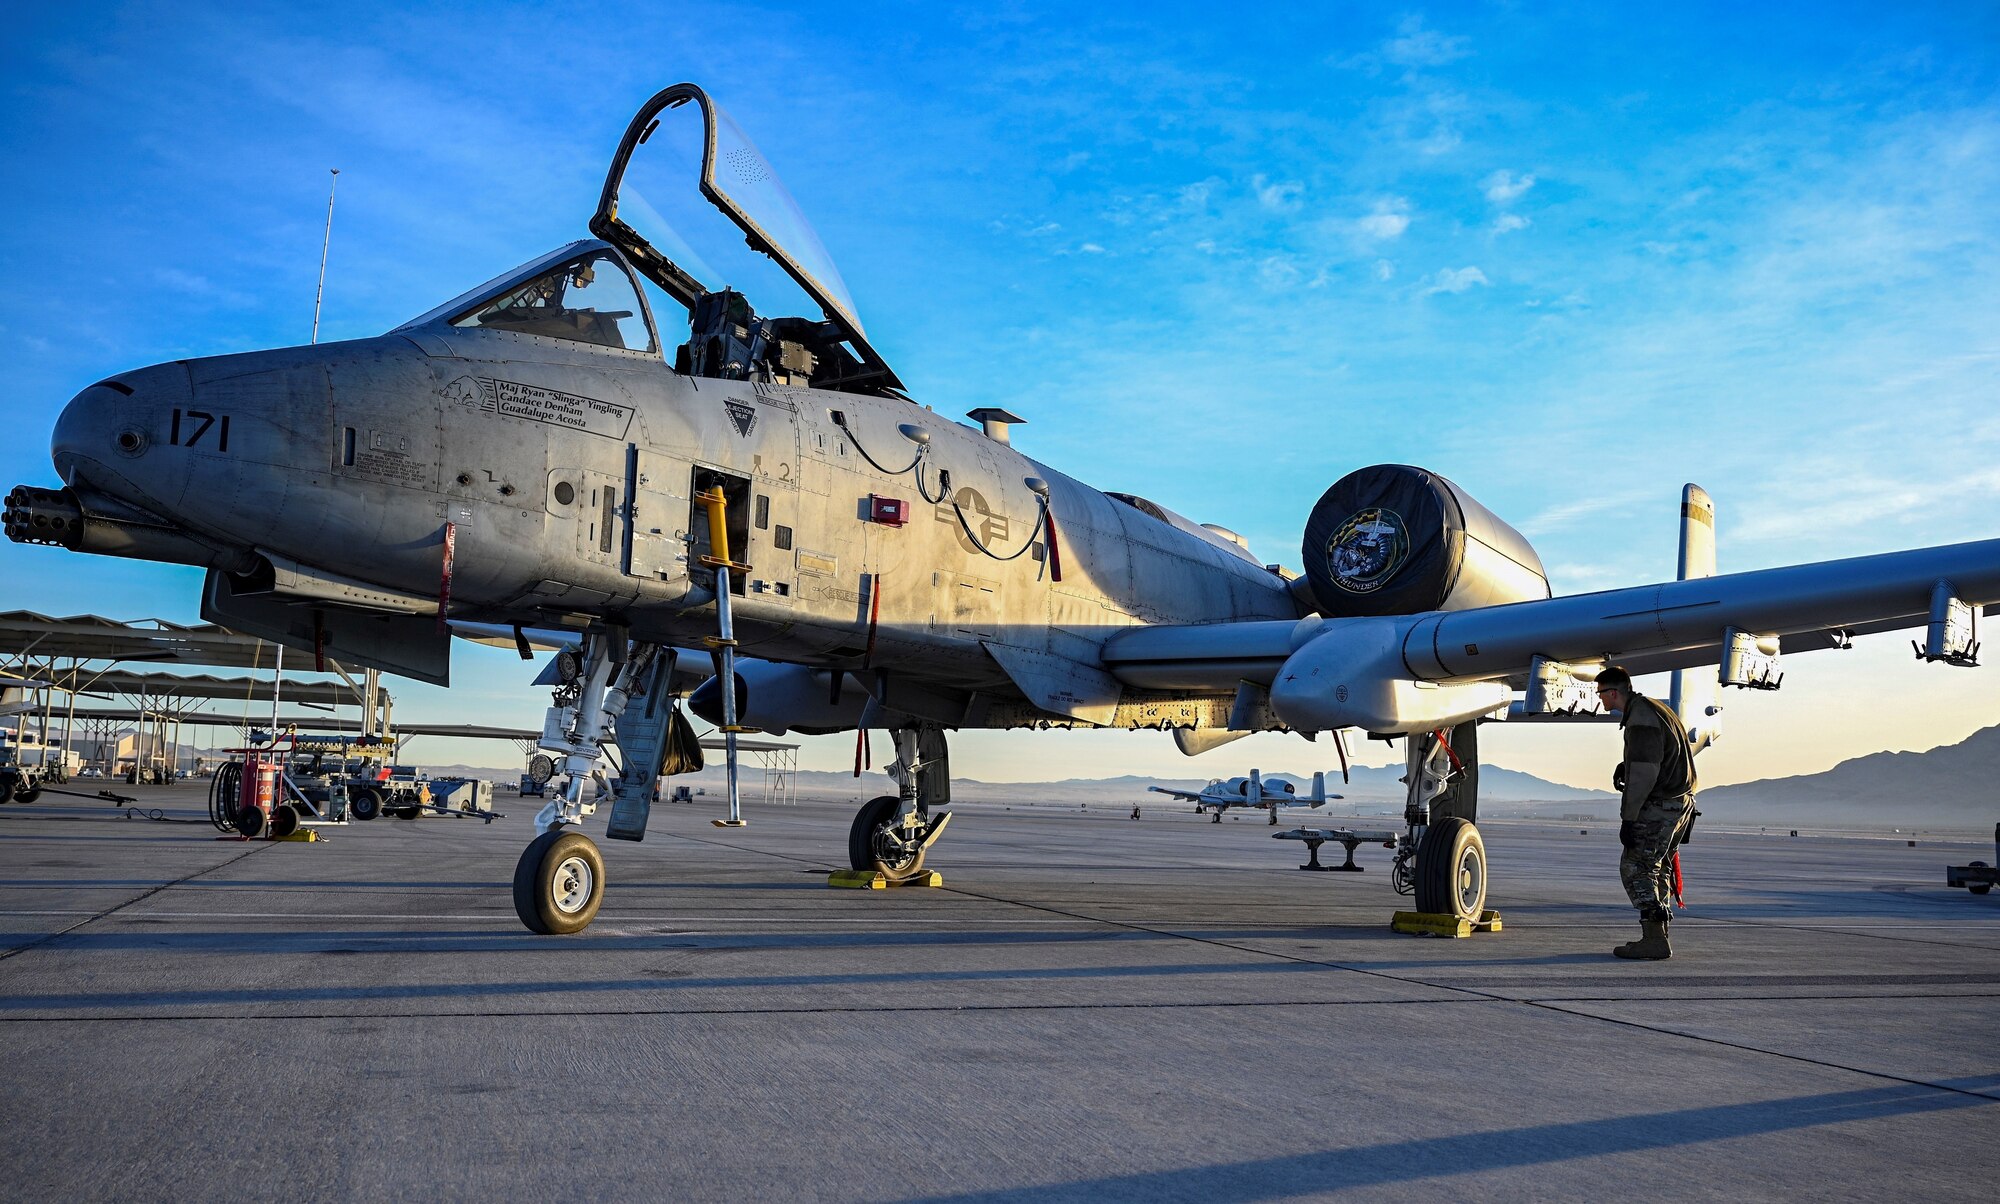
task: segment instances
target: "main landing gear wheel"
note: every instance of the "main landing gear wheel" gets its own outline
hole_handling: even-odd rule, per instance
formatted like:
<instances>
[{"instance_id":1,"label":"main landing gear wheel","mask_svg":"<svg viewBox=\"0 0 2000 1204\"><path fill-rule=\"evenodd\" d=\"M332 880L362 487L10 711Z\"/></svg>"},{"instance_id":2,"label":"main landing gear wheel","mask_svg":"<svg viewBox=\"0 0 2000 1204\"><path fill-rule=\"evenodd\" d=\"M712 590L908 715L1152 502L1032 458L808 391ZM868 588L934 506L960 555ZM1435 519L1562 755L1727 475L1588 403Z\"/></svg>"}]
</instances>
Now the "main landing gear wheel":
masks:
<instances>
[{"instance_id":1,"label":"main landing gear wheel","mask_svg":"<svg viewBox=\"0 0 2000 1204\"><path fill-rule=\"evenodd\" d=\"M592 841L583 834L558 827L537 837L523 852L514 876L513 895L517 914L529 931L546 935L565 935L579 932L592 922L601 904L606 877L602 856Z\"/></svg>"},{"instance_id":2,"label":"main landing gear wheel","mask_svg":"<svg viewBox=\"0 0 2000 1204\"><path fill-rule=\"evenodd\" d=\"M1475 825L1459 817L1448 817L1430 825L1418 847L1415 860L1416 909L1421 913L1452 915L1468 920L1478 920L1484 909L1487 889L1487 868L1483 841Z\"/></svg>"},{"instance_id":3,"label":"main landing gear wheel","mask_svg":"<svg viewBox=\"0 0 2000 1204\"><path fill-rule=\"evenodd\" d=\"M379 817L383 808L383 800L380 792L371 787L359 787L349 791L349 810L351 818L360 821L371 821Z\"/></svg>"},{"instance_id":4,"label":"main landing gear wheel","mask_svg":"<svg viewBox=\"0 0 2000 1204\"><path fill-rule=\"evenodd\" d=\"M903 881L914 877L922 871L925 851L921 844L922 830L898 832L897 825L901 802L898 796L884 796L874 798L860 808L851 826L849 845L850 867L858 871L878 871L891 881Z\"/></svg>"}]
</instances>

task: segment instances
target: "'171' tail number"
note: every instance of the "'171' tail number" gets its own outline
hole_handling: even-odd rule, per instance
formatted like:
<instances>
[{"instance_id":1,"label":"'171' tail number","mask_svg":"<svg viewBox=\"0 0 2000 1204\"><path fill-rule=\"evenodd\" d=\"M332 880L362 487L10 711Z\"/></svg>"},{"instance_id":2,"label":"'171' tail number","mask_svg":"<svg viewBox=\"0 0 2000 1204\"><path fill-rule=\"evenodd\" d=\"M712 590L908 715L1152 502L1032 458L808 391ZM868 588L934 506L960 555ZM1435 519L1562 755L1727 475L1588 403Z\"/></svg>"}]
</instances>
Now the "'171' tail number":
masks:
<instances>
[{"instance_id":1,"label":"'171' tail number","mask_svg":"<svg viewBox=\"0 0 2000 1204\"><path fill-rule=\"evenodd\" d=\"M218 421L218 416L204 411L190 409L184 412L176 407L171 414L170 444L194 448ZM230 420L226 414L219 417L219 432L214 441L215 451L228 452Z\"/></svg>"}]
</instances>

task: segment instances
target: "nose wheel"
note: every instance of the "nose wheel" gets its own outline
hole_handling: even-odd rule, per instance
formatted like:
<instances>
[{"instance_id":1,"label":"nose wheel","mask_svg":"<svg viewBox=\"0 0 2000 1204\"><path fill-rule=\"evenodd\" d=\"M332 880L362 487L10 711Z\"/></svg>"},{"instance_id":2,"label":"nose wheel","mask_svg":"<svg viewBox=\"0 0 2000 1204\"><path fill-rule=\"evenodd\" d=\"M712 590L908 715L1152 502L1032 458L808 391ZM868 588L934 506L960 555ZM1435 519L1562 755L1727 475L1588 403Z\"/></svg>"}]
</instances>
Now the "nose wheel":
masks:
<instances>
[{"instance_id":1,"label":"nose wheel","mask_svg":"<svg viewBox=\"0 0 2000 1204\"><path fill-rule=\"evenodd\" d=\"M592 841L583 834L558 827L536 838L524 851L515 871L513 895L518 917L531 931L546 935L568 935L589 926L601 903L606 877L602 856Z\"/></svg>"}]
</instances>

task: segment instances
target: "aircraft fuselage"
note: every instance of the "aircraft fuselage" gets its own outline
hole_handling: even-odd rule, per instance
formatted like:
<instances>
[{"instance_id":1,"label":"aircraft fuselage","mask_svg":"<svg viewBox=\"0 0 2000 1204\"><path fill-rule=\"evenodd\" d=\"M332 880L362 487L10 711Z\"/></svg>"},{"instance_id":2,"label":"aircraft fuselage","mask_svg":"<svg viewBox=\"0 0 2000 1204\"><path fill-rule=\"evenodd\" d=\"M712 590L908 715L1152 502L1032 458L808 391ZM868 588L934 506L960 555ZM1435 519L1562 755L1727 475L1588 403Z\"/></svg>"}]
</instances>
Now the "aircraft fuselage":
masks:
<instances>
[{"instance_id":1,"label":"aircraft fuselage","mask_svg":"<svg viewBox=\"0 0 2000 1204\"><path fill-rule=\"evenodd\" d=\"M502 331L438 327L352 342L183 361L143 369L84 390L63 414L54 439L57 466L86 503L107 498L169 521L217 549L211 565L241 575L270 560L434 605L444 586L444 531L451 526L450 613L491 622L545 624L553 614L626 621L636 638L688 644L715 630L713 578L698 562L711 548L695 489L721 486L729 500L730 558L746 565L733 599L738 636L749 656L902 677L899 709L963 726L1082 722L1145 726L1223 723L1229 697L1064 687L1096 662L1103 639L1127 626L1295 618L1301 613L1282 579L1215 534L1187 530L1054 471L981 432L899 399L676 374L659 356ZM1057 549L1051 562L1028 478L1047 481ZM917 453L904 424L930 435L922 472L901 471ZM1041 673L1025 694L1014 679Z\"/></svg>"}]
</instances>

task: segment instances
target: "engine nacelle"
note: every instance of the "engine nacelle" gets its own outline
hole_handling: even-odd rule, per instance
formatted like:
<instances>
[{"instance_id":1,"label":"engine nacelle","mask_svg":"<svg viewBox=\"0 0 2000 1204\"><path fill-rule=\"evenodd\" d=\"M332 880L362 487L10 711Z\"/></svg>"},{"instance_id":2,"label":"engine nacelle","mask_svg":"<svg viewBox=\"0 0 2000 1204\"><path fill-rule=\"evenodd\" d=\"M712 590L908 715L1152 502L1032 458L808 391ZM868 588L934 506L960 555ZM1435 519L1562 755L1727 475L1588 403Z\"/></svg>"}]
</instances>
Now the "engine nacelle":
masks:
<instances>
[{"instance_id":1,"label":"engine nacelle","mask_svg":"<svg viewBox=\"0 0 2000 1204\"><path fill-rule=\"evenodd\" d=\"M832 701L833 671L750 659L736 661L738 724L778 736L795 729L814 735L857 727L870 697L851 675L844 678L839 700ZM720 727L723 721L720 679L712 677L689 695L689 707L697 716Z\"/></svg>"},{"instance_id":2,"label":"engine nacelle","mask_svg":"<svg viewBox=\"0 0 2000 1204\"><path fill-rule=\"evenodd\" d=\"M1301 550L1306 575L1321 614L1331 617L1357 617L1455 610L1549 598L1550 590L1542 563L1526 539L1449 480L1420 468L1402 465L1378 465L1349 472L1324 493L1310 513Z\"/></svg>"}]
</instances>

